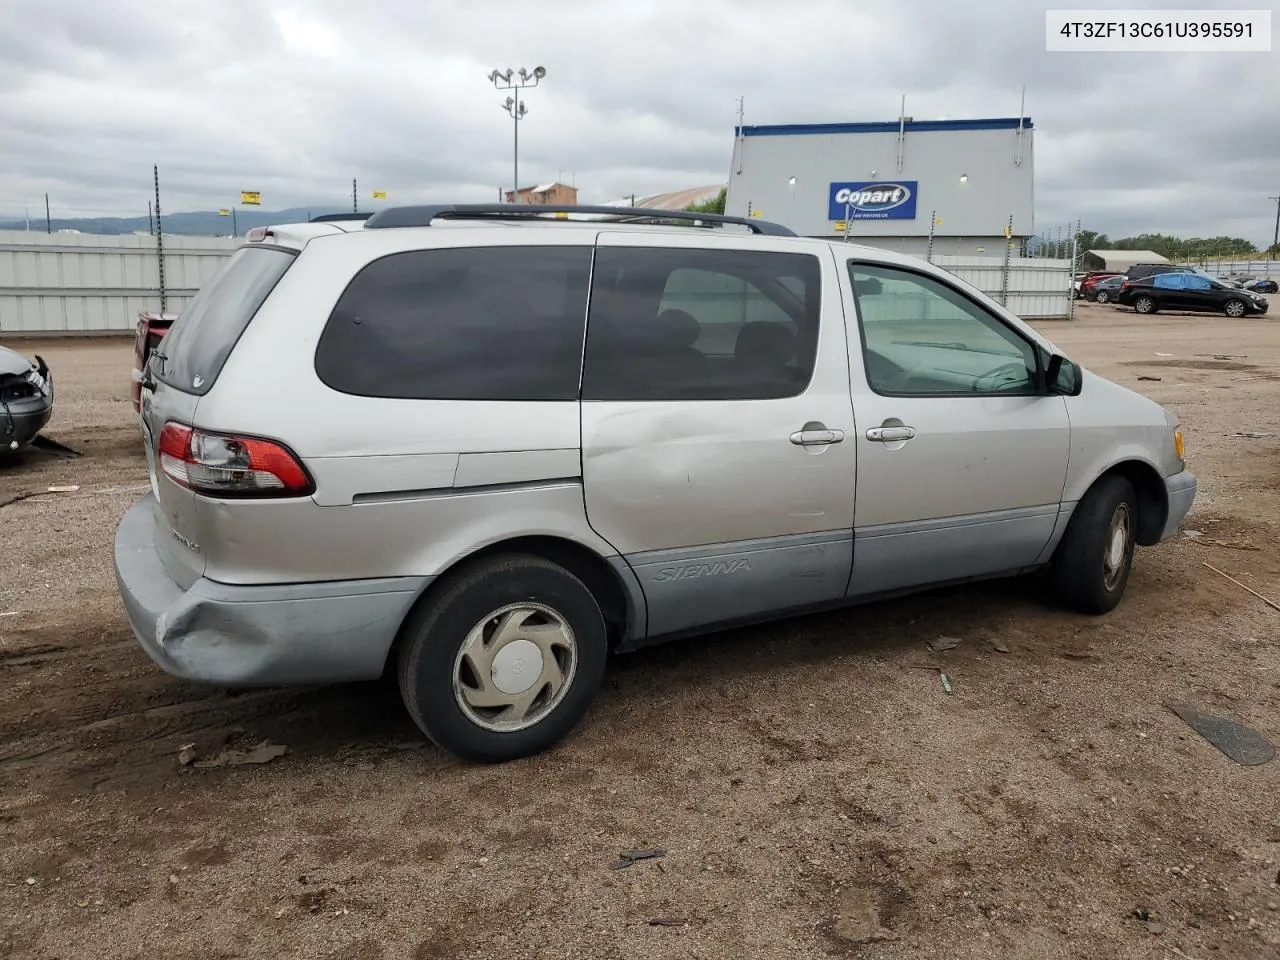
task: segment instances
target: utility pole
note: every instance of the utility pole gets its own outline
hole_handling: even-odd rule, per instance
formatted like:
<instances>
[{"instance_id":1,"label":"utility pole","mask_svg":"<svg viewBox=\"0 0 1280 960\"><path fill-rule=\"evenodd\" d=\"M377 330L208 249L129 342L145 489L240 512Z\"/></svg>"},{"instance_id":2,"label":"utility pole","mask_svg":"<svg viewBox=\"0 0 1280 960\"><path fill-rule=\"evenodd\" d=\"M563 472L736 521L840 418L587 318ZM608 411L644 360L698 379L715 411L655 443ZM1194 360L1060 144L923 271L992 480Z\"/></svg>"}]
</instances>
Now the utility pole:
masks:
<instances>
[{"instance_id":1,"label":"utility pole","mask_svg":"<svg viewBox=\"0 0 1280 960\"><path fill-rule=\"evenodd\" d=\"M51 234L51 228L50 209L48 193L46 191L45 195L46 217L46 230L47 234Z\"/></svg>"},{"instance_id":2,"label":"utility pole","mask_svg":"<svg viewBox=\"0 0 1280 960\"><path fill-rule=\"evenodd\" d=\"M164 257L163 246L158 165L153 165L155 200L155 234L157 242L158 273L159 279L160 309L161 315L167 311L167 300L165 286Z\"/></svg>"},{"instance_id":3,"label":"utility pole","mask_svg":"<svg viewBox=\"0 0 1280 960\"><path fill-rule=\"evenodd\" d=\"M1267 199L1276 201L1277 206L1275 230L1273 237L1273 248L1280 246L1280 196L1272 196Z\"/></svg>"},{"instance_id":4,"label":"utility pole","mask_svg":"<svg viewBox=\"0 0 1280 960\"><path fill-rule=\"evenodd\" d=\"M525 103L519 99L521 89L529 87L536 87L546 75L546 68L537 65L532 72L523 67L516 71L508 67L503 73L495 69L489 73L488 77L497 90L514 90L516 95L507 97L503 105L505 109L512 118L514 126L513 149L513 178L512 201L517 203L519 187L518 163L519 122L528 113Z\"/></svg>"},{"instance_id":5,"label":"utility pole","mask_svg":"<svg viewBox=\"0 0 1280 960\"><path fill-rule=\"evenodd\" d=\"M358 213L357 192L357 179L353 177L352 186L353 213Z\"/></svg>"}]
</instances>

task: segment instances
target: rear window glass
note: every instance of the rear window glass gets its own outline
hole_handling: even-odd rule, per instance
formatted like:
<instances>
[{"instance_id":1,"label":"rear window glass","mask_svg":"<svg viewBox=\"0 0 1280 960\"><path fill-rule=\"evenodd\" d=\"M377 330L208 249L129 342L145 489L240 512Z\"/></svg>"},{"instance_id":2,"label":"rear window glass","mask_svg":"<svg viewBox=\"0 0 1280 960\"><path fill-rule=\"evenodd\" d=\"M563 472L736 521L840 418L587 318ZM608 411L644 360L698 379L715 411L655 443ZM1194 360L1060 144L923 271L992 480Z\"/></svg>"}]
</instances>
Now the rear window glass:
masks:
<instances>
[{"instance_id":1,"label":"rear window glass","mask_svg":"<svg viewBox=\"0 0 1280 960\"><path fill-rule=\"evenodd\" d=\"M386 256L367 265L353 279L334 308L317 347L315 366L319 378L332 389L355 395L391 398L457 400L575 400L578 395L592 249L586 246L503 246L411 251Z\"/></svg>"},{"instance_id":2,"label":"rear window glass","mask_svg":"<svg viewBox=\"0 0 1280 960\"><path fill-rule=\"evenodd\" d=\"M211 388L236 343L273 288L294 261L295 253L271 247L243 247L233 253L227 264L204 285L190 303L180 314L160 346L162 357L152 364L155 374L168 385L188 393L203 395Z\"/></svg>"}]
</instances>

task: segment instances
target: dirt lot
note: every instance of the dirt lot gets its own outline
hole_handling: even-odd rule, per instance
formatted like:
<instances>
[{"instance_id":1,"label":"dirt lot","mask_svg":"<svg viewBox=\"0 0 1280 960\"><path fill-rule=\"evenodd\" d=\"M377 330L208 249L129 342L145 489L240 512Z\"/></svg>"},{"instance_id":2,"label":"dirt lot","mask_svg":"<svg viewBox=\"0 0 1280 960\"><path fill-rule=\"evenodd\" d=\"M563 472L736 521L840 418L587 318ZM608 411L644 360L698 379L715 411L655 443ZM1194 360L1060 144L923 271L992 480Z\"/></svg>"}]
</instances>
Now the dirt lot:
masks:
<instances>
[{"instance_id":1,"label":"dirt lot","mask_svg":"<svg viewBox=\"0 0 1280 960\"><path fill-rule=\"evenodd\" d=\"M1280 761L1241 768L1193 733L1166 706L1181 701L1250 724L1280 744L1280 613L1203 566L1204 561L1280 600L1280 325L1275 320L1153 317L1089 306L1076 323L1046 325L1050 335L1085 364L1168 405L1182 416L1202 493L1185 527L1203 532L1140 551L1125 603L1104 619L1073 616L1042 605L1034 583L996 583L716 636L617 659L597 704L575 737L547 755L499 767L464 766L423 743L388 685L229 694L169 679L134 645L115 592L110 560L114 524L147 483L127 391L130 343L26 343L50 360L60 392L50 435L86 453L72 462L33 453L0 472L0 498L72 483L79 491L26 499L0 509L0 925L0 956L31 958L664 958L1241 958L1280 958ZM291 752L264 765L196 769L178 764L179 747L194 742L201 755L269 738ZM667 856L613 871L620 850L663 847ZM963 640L955 650L931 655L924 643L943 634ZM955 690L946 694L930 664L945 666Z\"/></svg>"}]
</instances>

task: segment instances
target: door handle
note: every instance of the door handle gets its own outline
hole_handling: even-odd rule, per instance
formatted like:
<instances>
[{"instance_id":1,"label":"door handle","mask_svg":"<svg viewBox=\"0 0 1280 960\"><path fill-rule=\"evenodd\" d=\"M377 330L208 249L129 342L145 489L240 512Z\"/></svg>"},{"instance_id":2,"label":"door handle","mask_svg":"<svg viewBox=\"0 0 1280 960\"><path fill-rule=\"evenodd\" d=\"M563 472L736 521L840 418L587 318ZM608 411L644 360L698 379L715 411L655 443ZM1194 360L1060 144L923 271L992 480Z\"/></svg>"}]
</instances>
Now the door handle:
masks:
<instances>
[{"instance_id":1,"label":"door handle","mask_svg":"<svg viewBox=\"0 0 1280 960\"><path fill-rule=\"evenodd\" d=\"M868 440L876 442L898 442L912 439L916 434L915 428L908 426L893 426L891 427L877 427L868 429L866 436Z\"/></svg>"},{"instance_id":2,"label":"door handle","mask_svg":"<svg viewBox=\"0 0 1280 960\"><path fill-rule=\"evenodd\" d=\"M842 442L846 436L842 430L829 428L818 424L806 424L806 428L790 434L790 442L795 445L810 446L828 445Z\"/></svg>"}]
</instances>

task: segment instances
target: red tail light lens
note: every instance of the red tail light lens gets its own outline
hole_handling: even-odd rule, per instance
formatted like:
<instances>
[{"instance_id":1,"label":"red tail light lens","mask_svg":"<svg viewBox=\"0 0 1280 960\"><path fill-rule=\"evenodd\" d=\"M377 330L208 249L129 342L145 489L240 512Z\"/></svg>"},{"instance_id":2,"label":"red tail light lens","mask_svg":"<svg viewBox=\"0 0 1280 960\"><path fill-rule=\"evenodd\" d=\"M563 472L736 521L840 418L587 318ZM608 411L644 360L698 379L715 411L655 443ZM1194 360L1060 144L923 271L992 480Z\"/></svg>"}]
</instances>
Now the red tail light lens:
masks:
<instances>
[{"instance_id":1,"label":"red tail light lens","mask_svg":"<svg viewBox=\"0 0 1280 960\"><path fill-rule=\"evenodd\" d=\"M170 420L162 429L158 444L158 454L161 471L174 482L201 494L225 498L306 496L314 492L314 484L298 458L282 444L260 438L205 432Z\"/></svg>"}]
</instances>

